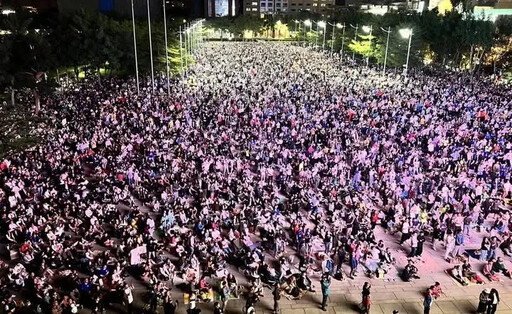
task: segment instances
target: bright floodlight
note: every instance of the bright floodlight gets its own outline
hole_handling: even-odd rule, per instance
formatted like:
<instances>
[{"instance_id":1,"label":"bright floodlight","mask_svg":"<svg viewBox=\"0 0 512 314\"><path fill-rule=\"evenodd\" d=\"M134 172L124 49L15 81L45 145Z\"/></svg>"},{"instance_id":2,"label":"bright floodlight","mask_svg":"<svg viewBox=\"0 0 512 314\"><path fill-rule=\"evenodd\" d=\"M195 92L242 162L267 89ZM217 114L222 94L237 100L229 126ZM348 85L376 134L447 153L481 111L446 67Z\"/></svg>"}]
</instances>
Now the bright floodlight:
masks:
<instances>
[{"instance_id":1,"label":"bright floodlight","mask_svg":"<svg viewBox=\"0 0 512 314\"><path fill-rule=\"evenodd\" d=\"M309 20L305 20L304 23L306 26L311 26L311 21L308 19Z\"/></svg>"},{"instance_id":2,"label":"bright floodlight","mask_svg":"<svg viewBox=\"0 0 512 314\"><path fill-rule=\"evenodd\" d=\"M300 23L300 21L298 20L294 20L295 23Z\"/></svg>"},{"instance_id":3,"label":"bright floodlight","mask_svg":"<svg viewBox=\"0 0 512 314\"><path fill-rule=\"evenodd\" d=\"M319 23L318 21L318 26L322 28L325 28L326 27L326 23L324 21L320 21Z\"/></svg>"},{"instance_id":4,"label":"bright floodlight","mask_svg":"<svg viewBox=\"0 0 512 314\"><path fill-rule=\"evenodd\" d=\"M408 28L404 28L399 30L400 35L404 38L410 38L408 37L412 36L412 29Z\"/></svg>"},{"instance_id":5,"label":"bright floodlight","mask_svg":"<svg viewBox=\"0 0 512 314\"><path fill-rule=\"evenodd\" d=\"M336 26L338 28L342 28L345 26L340 23L337 23Z\"/></svg>"},{"instance_id":6,"label":"bright floodlight","mask_svg":"<svg viewBox=\"0 0 512 314\"><path fill-rule=\"evenodd\" d=\"M365 26L367 25L363 26L362 25L362 29L365 33L369 33L371 31L371 27L369 26Z\"/></svg>"},{"instance_id":7,"label":"bright floodlight","mask_svg":"<svg viewBox=\"0 0 512 314\"><path fill-rule=\"evenodd\" d=\"M281 25L282 23L279 19L276 23L276 25Z\"/></svg>"},{"instance_id":8,"label":"bright floodlight","mask_svg":"<svg viewBox=\"0 0 512 314\"><path fill-rule=\"evenodd\" d=\"M5 9L0 12L4 15L8 15L16 13L14 10L6 9Z\"/></svg>"}]
</instances>

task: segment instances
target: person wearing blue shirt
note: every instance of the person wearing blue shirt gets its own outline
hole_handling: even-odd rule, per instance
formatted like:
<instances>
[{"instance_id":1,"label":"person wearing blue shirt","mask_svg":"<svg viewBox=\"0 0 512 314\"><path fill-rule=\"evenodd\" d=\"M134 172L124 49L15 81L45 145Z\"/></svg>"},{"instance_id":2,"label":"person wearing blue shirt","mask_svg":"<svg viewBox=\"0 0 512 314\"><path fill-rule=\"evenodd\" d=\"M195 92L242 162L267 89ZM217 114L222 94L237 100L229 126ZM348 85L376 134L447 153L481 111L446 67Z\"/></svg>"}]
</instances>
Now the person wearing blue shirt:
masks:
<instances>
[{"instance_id":1,"label":"person wearing blue shirt","mask_svg":"<svg viewBox=\"0 0 512 314\"><path fill-rule=\"evenodd\" d=\"M327 311L326 307L327 305L327 299L330 293L330 283L331 285L330 277L328 273L326 273L322 276L321 281L322 299L322 303L321 308L323 311Z\"/></svg>"},{"instance_id":2,"label":"person wearing blue shirt","mask_svg":"<svg viewBox=\"0 0 512 314\"><path fill-rule=\"evenodd\" d=\"M433 303L433 297L432 299L431 289L429 289L424 299L424 314L429 314L430 312L431 307Z\"/></svg>"},{"instance_id":3,"label":"person wearing blue shirt","mask_svg":"<svg viewBox=\"0 0 512 314\"><path fill-rule=\"evenodd\" d=\"M460 256L463 252L464 240L464 236L462 230L459 230L455 240L455 248L452 255L455 257Z\"/></svg>"}]
</instances>

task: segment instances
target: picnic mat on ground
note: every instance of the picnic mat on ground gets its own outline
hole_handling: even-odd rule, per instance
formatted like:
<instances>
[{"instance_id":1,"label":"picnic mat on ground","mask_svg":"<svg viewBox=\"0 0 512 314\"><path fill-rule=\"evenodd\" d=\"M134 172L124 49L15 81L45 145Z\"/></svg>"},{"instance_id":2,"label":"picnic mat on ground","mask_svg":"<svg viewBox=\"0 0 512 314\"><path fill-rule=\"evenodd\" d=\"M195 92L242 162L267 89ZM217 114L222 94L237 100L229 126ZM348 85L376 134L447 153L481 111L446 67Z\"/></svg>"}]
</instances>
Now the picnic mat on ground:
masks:
<instances>
[{"instance_id":1,"label":"picnic mat on ground","mask_svg":"<svg viewBox=\"0 0 512 314\"><path fill-rule=\"evenodd\" d=\"M207 294L207 298L205 298L213 301L214 300L220 301L220 294L217 293L212 290ZM188 304L190 300L190 296L188 293L184 293L183 296L183 300L184 304ZM230 295L228 299L231 300L237 300L241 298L239 297L235 297L232 295ZM198 303L203 302L198 299Z\"/></svg>"},{"instance_id":2,"label":"picnic mat on ground","mask_svg":"<svg viewBox=\"0 0 512 314\"><path fill-rule=\"evenodd\" d=\"M475 286L479 285L480 286L485 285L485 281L483 284L479 284L472 282L468 282L468 285L464 286L449 273L449 270L445 270L444 272L448 275L451 280L459 287L464 287Z\"/></svg>"},{"instance_id":3,"label":"picnic mat on ground","mask_svg":"<svg viewBox=\"0 0 512 314\"><path fill-rule=\"evenodd\" d=\"M207 294L205 299L214 300L215 300L215 294L213 290L210 290ZM190 294L188 293L184 293L183 296L183 300L184 304L189 304L190 298ZM198 303L202 302L198 296L197 301Z\"/></svg>"}]
</instances>

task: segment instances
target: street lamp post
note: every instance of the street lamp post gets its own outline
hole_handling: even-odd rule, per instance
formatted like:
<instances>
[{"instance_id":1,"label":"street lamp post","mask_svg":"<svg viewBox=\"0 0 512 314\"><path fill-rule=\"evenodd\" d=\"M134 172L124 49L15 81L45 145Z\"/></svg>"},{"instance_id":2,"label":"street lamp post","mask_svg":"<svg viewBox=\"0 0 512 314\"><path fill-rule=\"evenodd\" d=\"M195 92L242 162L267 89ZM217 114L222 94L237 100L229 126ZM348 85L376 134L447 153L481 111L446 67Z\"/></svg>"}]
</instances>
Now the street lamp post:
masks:
<instances>
[{"instance_id":1,"label":"street lamp post","mask_svg":"<svg viewBox=\"0 0 512 314\"><path fill-rule=\"evenodd\" d=\"M192 45L192 39L193 33L192 24L190 23L188 23L187 30L187 37L189 50L191 55L193 54L194 48Z\"/></svg>"},{"instance_id":2,"label":"street lamp post","mask_svg":"<svg viewBox=\"0 0 512 314\"><path fill-rule=\"evenodd\" d=\"M188 68L188 50L190 50L190 47L188 42L190 40L188 39L190 36L189 32L190 30L187 25L187 27L185 29L185 65L185 76L187 76ZM188 45L188 49L187 51L187 47Z\"/></svg>"},{"instance_id":3,"label":"street lamp post","mask_svg":"<svg viewBox=\"0 0 512 314\"><path fill-rule=\"evenodd\" d=\"M405 69L405 76L407 76L407 75L409 64L410 53L412 40L412 36L413 34L412 29L409 28L399 29L400 35L403 37L401 38L408 39L409 40L408 45L407 55Z\"/></svg>"},{"instance_id":4,"label":"street lamp post","mask_svg":"<svg viewBox=\"0 0 512 314\"><path fill-rule=\"evenodd\" d=\"M180 49L180 55L181 73L182 78L184 73L183 60L183 53L182 49L183 45L183 39L182 28L180 25L179 29L179 33Z\"/></svg>"},{"instance_id":5,"label":"street lamp post","mask_svg":"<svg viewBox=\"0 0 512 314\"><path fill-rule=\"evenodd\" d=\"M357 43L357 37L358 29L359 27L357 23L356 26L353 26L351 23L350 25L351 27L355 29L355 32L354 39ZM352 59L354 62L355 58L355 51L353 51Z\"/></svg>"},{"instance_id":6,"label":"street lamp post","mask_svg":"<svg viewBox=\"0 0 512 314\"><path fill-rule=\"evenodd\" d=\"M146 0L147 4L148 22L149 44L150 54L151 74L152 92L156 91L155 90L154 72L153 53L152 43L151 30L151 23L150 4L150 0Z\"/></svg>"},{"instance_id":7,"label":"street lamp post","mask_svg":"<svg viewBox=\"0 0 512 314\"><path fill-rule=\"evenodd\" d=\"M344 26L342 24L338 23L332 23L334 24L328 23L329 25L333 27L332 35L331 48L331 57L334 51L335 31L335 29L338 28L343 28Z\"/></svg>"},{"instance_id":8,"label":"street lamp post","mask_svg":"<svg viewBox=\"0 0 512 314\"><path fill-rule=\"evenodd\" d=\"M316 23L316 30L315 49L315 51L318 46L318 39L319 27L318 22L314 22Z\"/></svg>"},{"instance_id":9,"label":"street lamp post","mask_svg":"<svg viewBox=\"0 0 512 314\"><path fill-rule=\"evenodd\" d=\"M163 6L164 29L165 42L165 46L166 66L167 86L167 92L168 96L170 96L170 92L169 65L168 46L168 36L167 32L166 13L166 0L162 0Z\"/></svg>"},{"instance_id":10,"label":"street lamp post","mask_svg":"<svg viewBox=\"0 0 512 314\"><path fill-rule=\"evenodd\" d=\"M386 47L385 52L384 62L383 69L383 74L385 74L386 70L387 59L388 53L389 42L391 31L390 27L388 27L388 30L386 30L381 27L381 30L387 33Z\"/></svg>"},{"instance_id":11,"label":"street lamp post","mask_svg":"<svg viewBox=\"0 0 512 314\"><path fill-rule=\"evenodd\" d=\"M305 42L307 42L307 33L306 28L308 25L310 29L309 32L313 31L312 30L312 24L311 20L307 19L309 20L305 20L304 23L305 27L304 28L305 38Z\"/></svg>"},{"instance_id":12,"label":"street lamp post","mask_svg":"<svg viewBox=\"0 0 512 314\"><path fill-rule=\"evenodd\" d=\"M322 50L323 52L325 47L326 31L326 23L323 21L321 21L317 23L317 26L320 26L323 30L323 37Z\"/></svg>"},{"instance_id":13,"label":"street lamp post","mask_svg":"<svg viewBox=\"0 0 512 314\"><path fill-rule=\"evenodd\" d=\"M138 64L137 49L136 30L135 26L134 9L134 5L133 0L131 0L131 6L132 22L133 34L134 48L135 64L136 76L137 94L141 93L140 92L139 79L139 71Z\"/></svg>"},{"instance_id":14,"label":"street lamp post","mask_svg":"<svg viewBox=\"0 0 512 314\"><path fill-rule=\"evenodd\" d=\"M369 50L367 54L366 62L366 66L368 69L369 63L369 58L371 50L371 46L372 32L373 29L371 25L369 26L363 26L362 28L364 32L369 33Z\"/></svg>"},{"instance_id":15,"label":"street lamp post","mask_svg":"<svg viewBox=\"0 0 512 314\"><path fill-rule=\"evenodd\" d=\"M345 42L345 31L346 27L345 26L345 22L342 26L342 44L340 52L340 62L343 62L344 44Z\"/></svg>"}]
</instances>

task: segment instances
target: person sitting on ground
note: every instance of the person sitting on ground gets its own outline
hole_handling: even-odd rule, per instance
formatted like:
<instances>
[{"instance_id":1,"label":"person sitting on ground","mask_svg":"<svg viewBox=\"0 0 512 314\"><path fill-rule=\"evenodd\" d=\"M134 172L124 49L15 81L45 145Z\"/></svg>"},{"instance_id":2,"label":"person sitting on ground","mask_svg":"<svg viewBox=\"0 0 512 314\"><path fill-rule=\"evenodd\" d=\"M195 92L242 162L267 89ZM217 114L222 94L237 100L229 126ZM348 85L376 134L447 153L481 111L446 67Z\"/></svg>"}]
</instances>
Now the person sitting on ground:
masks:
<instances>
[{"instance_id":1,"label":"person sitting on ground","mask_svg":"<svg viewBox=\"0 0 512 314\"><path fill-rule=\"evenodd\" d=\"M501 273L510 278L512 278L512 276L510 272L506 267L505 265L502 257L498 257L498 259L494 261L493 265L492 266L492 270L496 273Z\"/></svg>"},{"instance_id":2,"label":"person sitting on ground","mask_svg":"<svg viewBox=\"0 0 512 314\"><path fill-rule=\"evenodd\" d=\"M475 272L473 271L468 259L467 259L463 262L462 269L462 277L468 279L470 282L478 284L483 284L484 282L482 278Z\"/></svg>"},{"instance_id":3,"label":"person sitting on ground","mask_svg":"<svg viewBox=\"0 0 512 314\"><path fill-rule=\"evenodd\" d=\"M413 279L417 279L421 278L417 275L418 270L416 266L414 265L412 260L409 260L402 273L402 279L407 282L409 282L413 280Z\"/></svg>"},{"instance_id":4,"label":"person sitting on ground","mask_svg":"<svg viewBox=\"0 0 512 314\"><path fill-rule=\"evenodd\" d=\"M211 301L210 298L212 289L211 288L210 284L206 281L206 277L204 275L199 282L199 288L198 297L201 301L205 301L207 302Z\"/></svg>"},{"instance_id":5,"label":"person sitting on ground","mask_svg":"<svg viewBox=\"0 0 512 314\"><path fill-rule=\"evenodd\" d=\"M507 236L505 239L500 245L500 247L504 253L504 255L509 256L509 257L512 256L512 235Z\"/></svg>"},{"instance_id":6,"label":"person sitting on ground","mask_svg":"<svg viewBox=\"0 0 512 314\"><path fill-rule=\"evenodd\" d=\"M482 272L483 274L488 280L493 281L499 281L499 278L495 273L493 269L493 260L491 260L487 262L487 263L484 267Z\"/></svg>"},{"instance_id":7,"label":"person sitting on ground","mask_svg":"<svg viewBox=\"0 0 512 314\"><path fill-rule=\"evenodd\" d=\"M299 299L301 295L300 289L297 285L295 276L290 276L287 280L285 284L281 287L286 297L290 300Z\"/></svg>"},{"instance_id":8,"label":"person sitting on ground","mask_svg":"<svg viewBox=\"0 0 512 314\"><path fill-rule=\"evenodd\" d=\"M301 275L297 281L297 286L303 291L307 291L314 292L316 291L311 288L313 288L311 280L308 277L306 273L307 272L302 272Z\"/></svg>"},{"instance_id":9,"label":"person sitting on ground","mask_svg":"<svg viewBox=\"0 0 512 314\"><path fill-rule=\"evenodd\" d=\"M462 273L462 269L460 265L455 265L452 269L448 271L451 276L458 282L462 285L466 287L469 283L467 279L467 278L464 277Z\"/></svg>"}]
</instances>

